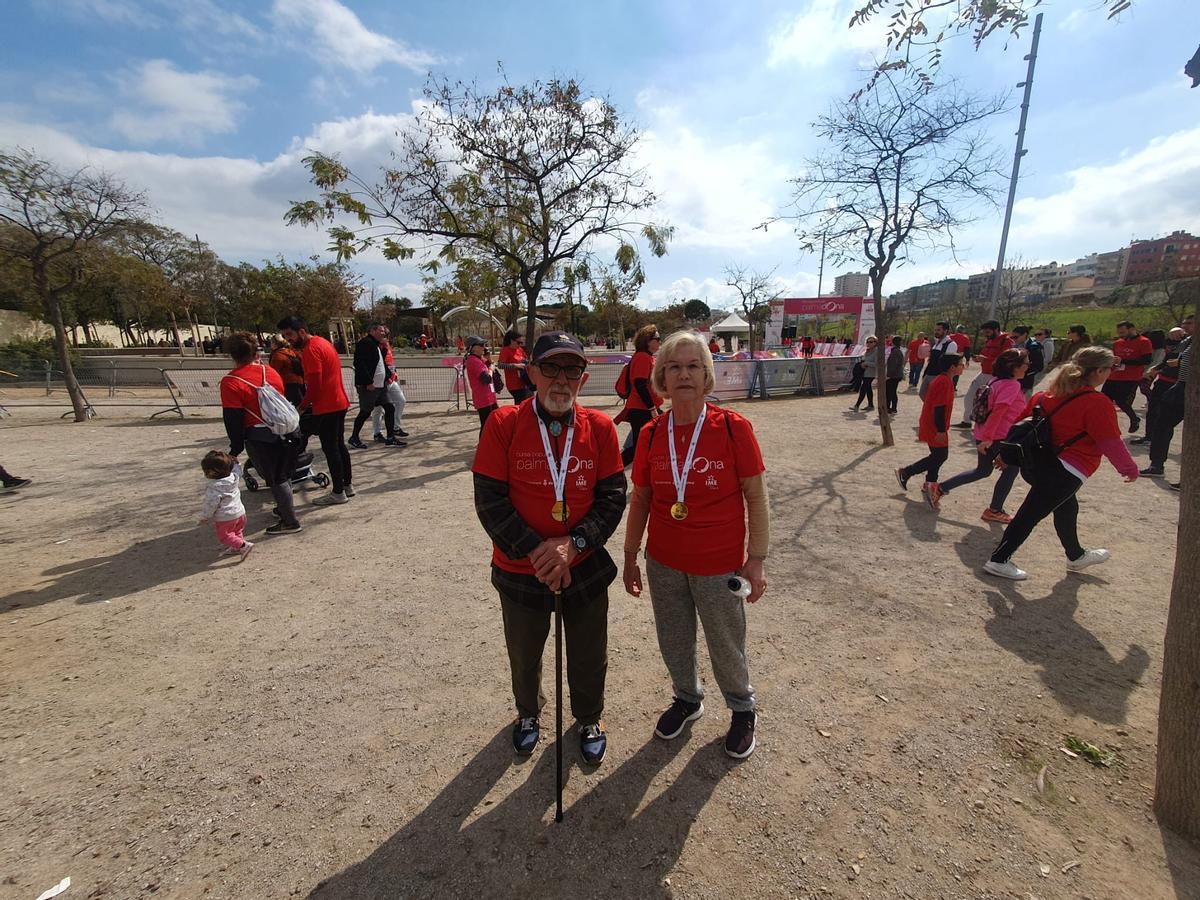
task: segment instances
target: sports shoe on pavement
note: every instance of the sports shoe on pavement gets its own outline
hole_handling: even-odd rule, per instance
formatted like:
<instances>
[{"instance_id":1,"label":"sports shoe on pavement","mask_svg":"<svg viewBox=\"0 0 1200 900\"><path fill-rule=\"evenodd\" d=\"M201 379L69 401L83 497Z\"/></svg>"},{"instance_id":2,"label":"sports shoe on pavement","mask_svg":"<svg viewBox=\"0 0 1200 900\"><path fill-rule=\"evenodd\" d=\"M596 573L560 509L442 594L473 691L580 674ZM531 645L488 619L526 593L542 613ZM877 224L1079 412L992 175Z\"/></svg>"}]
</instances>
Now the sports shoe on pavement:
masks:
<instances>
[{"instance_id":1,"label":"sports shoe on pavement","mask_svg":"<svg viewBox=\"0 0 1200 900\"><path fill-rule=\"evenodd\" d=\"M265 528L265 533L269 535L277 535L297 533L303 530L299 522L289 524L281 521Z\"/></svg>"},{"instance_id":2,"label":"sports shoe on pavement","mask_svg":"<svg viewBox=\"0 0 1200 900\"><path fill-rule=\"evenodd\" d=\"M1181 482L1170 482L1169 485L1170 489L1177 492L1180 492L1182 488Z\"/></svg>"},{"instance_id":3,"label":"sports shoe on pavement","mask_svg":"<svg viewBox=\"0 0 1200 900\"><path fill-rule=\"evenodd\" d=\"M926 500L931 509L936 512L940 510L940 501L942 494L939 485L935 482L925 482L923 490Z\"/></svg>"},{"instance_id":4,"label":"sports shoe on pavement","mask_svg":"<svg viewBox=\"0 0 1200 900\"><path fill-rule=\"evenodd\" d=\"M249 541L245 541L239 551L240 558L243 560L248 556L253 549L255 545Z\"/></svg>"},{"instance_id":5,"label":"sports shoe on pavement","mask_svg":"<svg viewBox=\"0 0 1200 900\"><path fill-rule=\"evenodd\" d=\"M1165 474L1163 467L1159 466L1151 465L1139 471L1140 476L1151 477L1163 477Z\"/></svg>"},{"instance_id":6,"label":"sports shoe on pavement","mask_svg":"<svg viewBox=\"0 0 1200 900\"><path fill-rule=\"evenodd\" d=\"M344 504L348 502L348 497L343 493L330 493L323 496L315 498L311 503L315 506L328 506Z\"/></svg>"},{"instance_id":7,"label":"sports shoe on pavement","mask_svg":"<svg viewBox=\"0 0 1200 900\"><path fill-rule=\"evenodd\" d=\"M0 489L5 491L14 490L27 486L32 483L31 479L21 478L14 478L4 483Z\"/></svg>"},{"instance_id":8,"label":"sports shoe on pavement","mask_svg":"<svg viewBox=\"0 0 1200 900\"><path fill-rule=\"evenodd\" d=\"M981 516L981 520L987 522L991 522L1008 525L1012 520L1012 516L1002 511L993 511L990 507L985 509Z\"/></svg>"},{"instance_id":9,"label":"sports shoe on pavement","mask_svg":"<svg viewBox=\"0 0 1200 900\"><path fill-rule=\"evenodd\" d=\"M660 716L654 732L656 736L665 740L671 740L679 736L688 722L695 721L703 715L704 709L702 702L693 703L674 697L671 706Z\"/></svg>"},{"instance_id":10,"label":"sports shoe on pavement","mask_svg":"<svg viewBox=\"0 0 1200 900\"><path fill-rule=\"evenodd\" d=\"M995 562L990 560L983 565L984 571L995 576L1017 581L1024 580L1028 577L1027 573L1019 568L1010 561L1000 562Z\"/></svg>"},{"instance_id":11,"label":"sports shoe on pavement","mask_svg":"<svg viewBox=\"0 0 1200 900\"><path fill-rule=\"evenodd\" d=\"M378 443L383 443L385 439L384 435L381 433L375 433L372 438L373 442Z\"/></svg>"},{"instance_id":12,"label":"sports shoe on pavement","mask_svg":"<svg viewBox=\"0 0 1200 900\"><path fill-rule=\"evenodd\" d=\"M964 421L965 422L954 423L951 427L958 429L966 429L973 428L973 423Z\"/></svg>"},{"instance_id":13,"label":"sports shoe on pavement","mask_svg":"<svg viewBox=\"0 0 1200 900\"><path fill-rule=\"evenodd\" d=\"M351 484L348 483L344 485L343 492L347 498L350 498L356 496L356 492L354 488Z\"/></svg>"},{"instance_id":14,"label":"sports shoe on pavement","mask_svg":"<svg viewBox=\"0 0 1200 900\"><path fill-rule=\"evenodd\" d=\"M354 449L366 449L367 445L357 436L352 436L347 442L348 446Z\"/></svg>"},{"instance_id":15,"label":"sports shoe on pavement","mask_svg":"<svg viewBox=\"0 0 1200 900\"><path fill-rule=\"evenodd\" d=\"M1066 568L1070 571L1079 571L1093 565L1104 563L1110 559L1111 553L1106 549L1092 549L1084 552L1083 556L1075 560L1069 560Z\"/></svg>"},{"instance_id":16,"label":"sports shoe on pavement","mask_svg":"<svg viewBox=\"0 0 1200 900\"><path fill-rule=\"evenodd\" d=\"M1144 435L1133 439L1128 443L1139 445L1150 443L1150 438L1148 435Z\"/></svg>"},{"instance_id":17,"label":"sports shoe on pavement","mask_svg":"<svg viewBox=\"0 0 1200 900\"><path fill-rule=\"evenodd\" d=\"M409 436L408 432L398 427L395 430L396 436L400 438L405 438Z\"/></svg>"},{"instance_id":18,"label":"sports shoe on pavement","mask_svg":"<svg viewBox=\"0 0 1200 900\"><path fill-rule=\"evenodd\" d=\"M756 744L755 737L756 715L754 710L747 711L733 711L731 724L725 740L725 753L734 759L745 759L754 751Z\"/></svg>"},{"instance_id":19,"label":"sports shoe on pavement","mask_svg":"<svg viewBox=\"0 0 1200 900\"><path fill-rule=\"evenodd\" d=\"M606 753L607 740L603 722L599 722L581 726L579 730L581 754L585 762L593 766L598 765L602 762Z\"/></svg>"},{"instance_id":20,"label":"sports shoe on pavement","mask_svg":"<svg viewBox=\"0 0 1200 900\"><path fill-rule=\"evenodd\" d=\"M540 729L539 720L535 717L518 718L513 728L512 737L515 752L521 756L528 756L532 753L540 738Z\"/></svg>"},{"instance_id":21,"label":"sports shoe on pavement","mask_svg":"<svg viewBox=\"0 0 1200 900\"><path fill-rule=\"evenodd\" d=\"M902 467L895 470L895 476L902 490L906 491L908 478L904 475L905 469Z\"/></svg>"},{"instance_id":22,"label":"sports shoe on pavement","mask_svg":"<svg viewBox=\"0 0 1200 900\"><path fill-rule=\"evenodd\" d=\"M407 447L407 442L397 437L391 437L393 438L388 438L383 442L387 446Z\"/></svg>"}]
</instances>

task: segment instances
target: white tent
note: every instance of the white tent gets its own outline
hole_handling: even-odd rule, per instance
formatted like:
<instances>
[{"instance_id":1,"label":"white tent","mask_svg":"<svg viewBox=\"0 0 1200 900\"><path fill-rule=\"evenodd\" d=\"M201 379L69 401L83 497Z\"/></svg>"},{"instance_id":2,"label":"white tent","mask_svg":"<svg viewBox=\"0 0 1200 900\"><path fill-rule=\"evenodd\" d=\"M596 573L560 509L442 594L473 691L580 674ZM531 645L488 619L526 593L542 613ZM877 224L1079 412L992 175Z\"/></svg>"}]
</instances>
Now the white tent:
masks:
<instances>
[{"instance_id":1,"label":"white tent","mask_svg":"<svg viewBox=\"0 0 1200 900\"><path fill-rule=\"evenodd\" d=\"M728 334L749 334L750 330L750 325L735 312L731 312L725 319L711 327L712 332L723 335Z\"/></svg>"}]
</instances>

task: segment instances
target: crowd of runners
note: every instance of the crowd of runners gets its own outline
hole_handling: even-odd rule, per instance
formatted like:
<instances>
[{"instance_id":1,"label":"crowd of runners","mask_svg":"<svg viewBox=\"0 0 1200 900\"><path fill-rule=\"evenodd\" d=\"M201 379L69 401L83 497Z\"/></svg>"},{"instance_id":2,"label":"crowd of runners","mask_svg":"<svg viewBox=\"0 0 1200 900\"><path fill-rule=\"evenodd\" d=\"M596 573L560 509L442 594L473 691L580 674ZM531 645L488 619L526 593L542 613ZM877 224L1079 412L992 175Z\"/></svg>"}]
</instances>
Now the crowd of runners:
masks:
<instances>
[{"instance_id":1,"label":"crowd of runners","mask_svg":"<svg viewBox=\"0 0 1200 900\"><path fill-rule=\"evenodd\" d=\"M764 461L750 421L712 401L715 378L712 346L692 331L663 335L651 324L635 335L635 352L613 387L625 405L615 418L576 403L590 366L583 344L567 332L544 332L528 353L522 333L509 331L495 363L483 337L462 340L462 375L479 416L480 433L472 467L475 511L492 544L491 581L499 596L516 716L511 738L517 755L533 753L541 735L543 652L556 609L565 629L570 703L583 760L594 765L604 760L608 737L603 723L609 586L618 578L632 597L648 590L671 696L654 729L659 739L673 740L704 712L705 691L697 665L697 625L702 626L717 684L731 716L724 750L741 759L755 750L756 704L746 650L746 607L764 594L770 530ZM1140 476L1118 423L1118 409L1128 418L1128 432L1150 445L1150 463L1140 474L1160 477L1175 430L1183 418L1184 392L1191 371L1193 316L1168 333L1144 335L1124 321L1112 349L1093 345L1084 326L1073 326L1057 347L1049 331L982 323L977 349L963 327L939 322L931 337L889 338L885 372L887 408L895 413L901 382L921 398L918 439L928 447L926 456L894 473L902 489L919 476L924 500L936 514L950 493L995 476L991 498L980 518L1005 528L983 571L1000 578L1026 578L1011 559L1040 521L1051 516L1071 572L1105 562L1109 551L1085 548L1078 537L1078 492L1106 458L1128 482ZM229 554L250 553L237 480L251 467L273 492L275 520L267 535L293 534L301 529L290 485L310 457L305 444L315 435L325 456L332 488L312 505L342 505L355 496L351 450L367 448L360 431L373 416L373 441L402 448L405 399L396 376L387 327L374 324L352 350L357 412L347 442L344 423L352 404L343 386L338 350L299 318L282 320L267 363L260 362L254 336L234 333L224 340L234 366L220 384L228 451L210 452L201 464L208 483L204 512ZM961 472L943 480L954 428L970 429L975 445ZM874 406L875 336L867 338L856 406ZM964 387L961 418L955 416L959 382L973 353L981 371ZM605 547L624 517L626 528L620 566ZM1030 485L1014 514L1004 508L1021 475ZM1134 406L1140 390L1149 402L1144 418ZM629 424L623 446L618 428Z\"/></svg>"}]
</instances>

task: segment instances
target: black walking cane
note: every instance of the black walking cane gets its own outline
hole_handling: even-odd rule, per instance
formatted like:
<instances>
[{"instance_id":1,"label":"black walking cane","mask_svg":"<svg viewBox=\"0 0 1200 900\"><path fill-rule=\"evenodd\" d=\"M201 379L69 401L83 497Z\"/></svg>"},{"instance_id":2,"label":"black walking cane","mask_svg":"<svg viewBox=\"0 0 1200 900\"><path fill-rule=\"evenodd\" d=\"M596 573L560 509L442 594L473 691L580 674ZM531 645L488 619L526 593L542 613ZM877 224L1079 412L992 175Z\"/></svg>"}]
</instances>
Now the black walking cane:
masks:
<instances>
[{"instance_id":1,"label":"black walking cane","mask_svg":"<svg viewBox=\"0 0 1200 900\"><path fill-rule=\"evenodd\" d=\"M563 654L562 631L562 590L554 591L555 611L556 676L556 711L555 715L556 733L556 807L555 822L563 822L562 793L563 775L562 752L562 662Z\"/></svg>"}]
</instances>

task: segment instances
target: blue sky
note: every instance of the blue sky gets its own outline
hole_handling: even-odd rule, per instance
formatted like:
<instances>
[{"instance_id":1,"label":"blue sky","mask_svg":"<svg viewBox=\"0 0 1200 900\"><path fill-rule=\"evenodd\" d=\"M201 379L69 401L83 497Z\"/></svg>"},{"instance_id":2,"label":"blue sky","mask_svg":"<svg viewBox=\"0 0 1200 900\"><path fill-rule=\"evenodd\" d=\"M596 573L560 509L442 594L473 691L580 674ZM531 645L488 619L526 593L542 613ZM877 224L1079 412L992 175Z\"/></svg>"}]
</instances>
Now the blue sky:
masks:
<instances>
[{"instance_id":1,"label":"blue sky","mask_svg":"<svg viewBox=\"0 0 1200 900\"><path fill-rule=\"evenodd\" d=\"M852 92L881 42L879 27L846 29L854 0L808 0L735 4L711 2L473 3L420 4L358 0L8 0L0 5L0 32L8 37L0 69L0 147L26 146L65 165L96 164L145 190L164 223L203 237L229 262L325 253L323 234L281 224L287 201L312 196L299 160L310 147L339 153L357 170L370 174L386 161L396 130L406 127L428 71L492 86L501 60L512 82L571 75L610 99L643 132L639 152L661 201L659 216L677 226L677 236L666 259L649 261L642 304L653 307L680 297L701 296L717 307L729 301L721 269L733 263L775 272L779 287L792 297L815 294L818 260L802 251L786 226L756 231L754 225L787 209L788 180L820 145L810 125L832 100ZM1100 0L1048 0L1011 250L1030 262L1064 261L1179 228L1200 231L1200 95L1180 71L1200 40L1200 4L1193 0L1141 0L1117 22L1106 21ZM957 260L947 253L926 253L890 275L889 291L950 274L962 276L991 268L999 238L1000 212L985 206L959 237ZM1017 42L994 38L978 53L965 38L947 45L944 69L978 92L1005 92L1023 78L1029 33ZM353 263L367 280L418 299L417 272L374 257ZM1009 159L1018 118L1014 110L992 124L995 141Z\"/></svg>"}]
</instances>

